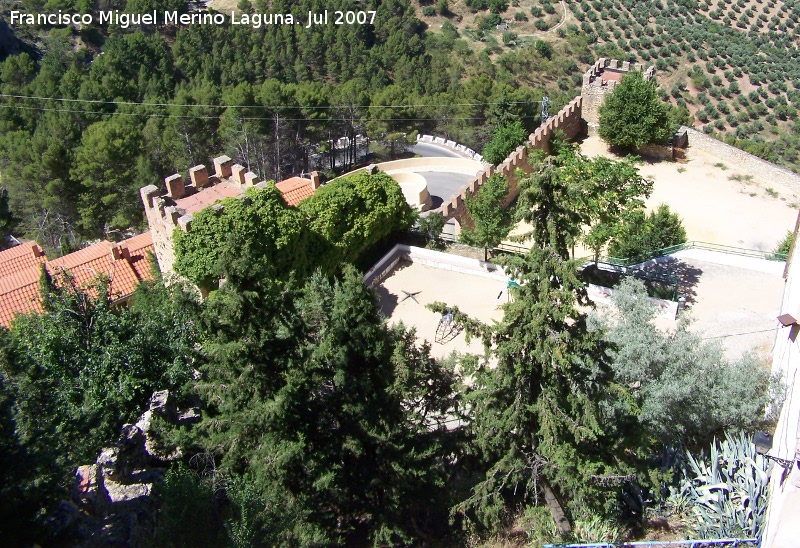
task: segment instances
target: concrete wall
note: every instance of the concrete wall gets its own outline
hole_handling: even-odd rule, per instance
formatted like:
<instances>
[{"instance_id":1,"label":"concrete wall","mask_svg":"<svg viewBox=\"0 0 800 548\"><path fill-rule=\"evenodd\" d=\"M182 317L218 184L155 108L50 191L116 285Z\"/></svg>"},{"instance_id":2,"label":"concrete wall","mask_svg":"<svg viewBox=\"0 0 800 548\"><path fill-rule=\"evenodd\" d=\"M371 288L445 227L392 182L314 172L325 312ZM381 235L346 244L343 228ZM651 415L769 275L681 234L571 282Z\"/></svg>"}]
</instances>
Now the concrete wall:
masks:
<instances>
[{"instance_id":1,"label":"concrete wall","mask_svg":"<svg viewBox=\"0 0 800 548\"><path fill-rule=\"evenodd\" d=\"M364 280L366 287L374 287L380 284L392 270L401 259L424 265L498 280L506 282L508 278L502 267L491 263L469 258L402 244L397 244L364 275Z\"/></svg>"},{"instance_id":2,"label":"concrete wall","mask_svg":"<svg viewBox=\"0 0 800 548\"><path fill-rule=\"evenodd\" d=\"M648 300L657 308L656 317L669 320L674 320L677 316L679 303L663 299L648 297ZM587 284L587 293L589 297L593 302L605 304L611 306L613 305L612 297L615 289L593 284Z\"/></svg>"},{"instance_id":3,"label":"concrete wall","mask_svg":"<svg viewBox=\"0 0 800 548\"><path fill-rule=\"evenodd\" d=\"M456 173L470 175L474 175L485 168L485 164L479 161L465 158L446 158L426 157L424 158L412 158L390 161L377 164L378 169L382 172L391 175L397 173L407 172L407 173L424 171L431 172L437 172ZM356 170L354 173L362 170Z\"/></svg>"},{"instance_id":4,"label":"concrete wall","mask_svg":"<svg viewBox=\"0 0 800 548\"><path fill-rule=\"evenodd\" d=\"M581 114L582 98L578 96L529 136L528 141L516 149L498 167L490 166L479 173L476 178L463 187L459 193L446 203L442 204L440 211L446 219L455 218L461 226L471 226L472 222L466 210L465 203L466 198L475 194L491 175L497 173L507 178L509 186L509 195L507 203L511 203L519 195L518 182L516 171L520 169L527 174L532 170L527 161L528 148L543 150L549 152L549 141L556 130L562 130L568 139L572 139L584 132L585 128Z\"/></svg>"},{"instance_id":5,"label":"concrete wall","mask_svg":"<svg viewBox=\"0 0 800 548\"><path fill-rule=\"evenodd\" d=\"M443 138L429 135L417 135L417 143L432 143L452 151L465 157L473 159L480 162L483 162L483 157L473 150L463 145L457 143L451 140L447 140Z\"/></svg>"},{"instance_id":6,"label":"concrete wall","mask_svg":"<svg viewBox=\"0 0 800 548\"><path fill-rule=\"evenodd\" d=\"M789 170L775 165L723 142L708 136L703 133L683 126L680 131L686 131L688 138L688 144L689 150L701 150L719 157L739 169L747 171L755 176L787 185L793 192L800 193L800 175Z\"/></svg>"},{"instance_id":7,"label":"concrete wall","mask_svg":"<svg viewBox=\"0 0 800 548\"><path fill-rule=\"evenodd\" d=\"M785 397L773 438L773 445L769 454L779 458L794 460L800 459L800 389L800 347L799 343L800 325L778 328L773 349L772 373L780 373L785 386ZM766 526L761 546L765 548L787 548L796 546L800 535L800 470L796 464L788 471L777 465L773 466L770 482L769 505L766 518ZM787 264L786 282L780 314L789 314L800 320L800 246L794 245ZM799 233L796 225L795 240Z\"/></svg>"},{"instance_id":8,"label":"concrete wall","mask_svg":"<svg viewBox=\"0 0 800 548\"><path fill-rule=\"evenodd\" d=\"M427 211L432 206L432 199L427 188L427 182L424 177L416 173L405 172L401 172L390 175L400 186L406 201L411 207L421 211Z\"/></svg>"}]
</instances>

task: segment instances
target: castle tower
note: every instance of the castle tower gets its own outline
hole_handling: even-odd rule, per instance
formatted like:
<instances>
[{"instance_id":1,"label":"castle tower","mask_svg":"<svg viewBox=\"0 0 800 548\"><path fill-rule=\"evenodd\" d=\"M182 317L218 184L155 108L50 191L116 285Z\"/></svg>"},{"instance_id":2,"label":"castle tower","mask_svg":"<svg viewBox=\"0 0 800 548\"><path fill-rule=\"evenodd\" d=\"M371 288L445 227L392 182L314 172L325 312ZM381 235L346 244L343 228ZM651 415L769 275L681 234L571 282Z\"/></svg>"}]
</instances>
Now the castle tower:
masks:
<instances>
[{"instance_id":1,"label":"castle tower","mask_svg":"<svg viewBox=\"0 0 800 548\"><path fill-rule=\"evenodd\" d=\"M591 128L599 123L599 110L603 103L607 94L611 93L616 85L626 73L633 71L642 71L644 66L639 63L621 62L615 59L600 58L584 75L582 90L583 103L582 108L582 115ZM645 80L655 80L655 67L651 66L645 70L643 75Z\"/></svg>"},{"instance_id":2,"label":"castle tower","mask_svg":"<svg viewBox=\"0 0 800 548\"><path fill-rule=\"evenodd\" d=\"M165 188L160 189L154 185L149 185L140 189L141 195L152 237L156 257L162 272L166 276L172 273L175 256L172 238L174 230L178 227L185 231L190 229L193 214L224 199L241 195L248 187L259 186L256 175L240 165L236 164L227 156L221 156L213 159L214 173L210 174L206 165L198 165L188 170L190 184L186 184L181 174L175 174L165 179Z\"/></svg>"}]
</instances>

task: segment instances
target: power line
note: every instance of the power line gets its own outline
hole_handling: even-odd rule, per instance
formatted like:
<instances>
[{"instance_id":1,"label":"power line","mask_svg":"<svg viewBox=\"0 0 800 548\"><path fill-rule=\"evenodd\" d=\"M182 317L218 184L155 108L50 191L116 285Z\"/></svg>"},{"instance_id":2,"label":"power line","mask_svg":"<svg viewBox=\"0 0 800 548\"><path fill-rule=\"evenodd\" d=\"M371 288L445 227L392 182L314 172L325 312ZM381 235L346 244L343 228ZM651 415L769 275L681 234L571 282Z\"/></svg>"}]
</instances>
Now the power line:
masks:
<instances>
[{"instance_id":1,"label":"power line","mask_svg":"<svg viewBox=\"0 0 800 548\"><path fill-rule=\"evenodd\" d=\"M183 115L167 113L146 113L108 112L84 110L50 108L42 107L34 107L21 105L1 104L0 108L41 111L44 112L57 112L98 115L101 116L131 116L165 118L196 119L204 119L213 120L220 119L222 115L217 116L207 115ZM431 121L478 120L482 120L484 117L424 117L402 118L380 118L379 121ZM273 117L260 117L238 116L237 120L273 120ZM306 118L287 118L281 117L281 120L288 121L313 121ZM345 118L338 117L334 118L326 118L325 121L352 121L352 118ZM535 118L535 115L518 117L521 119Z\"/></svg>"},{"instance_id":2,"label":"power line","mask_svg":"<svg viewBox=\"0 0 800 548\"><path fill-rule=\"evenodd\" d=\"M741 333L730 334L713 336L707 337L703 337L703 340L708 340L713 339L730 337L761 333L774 331L778 327L777 326L767 329L760 330Z\"/></svg>"},{"instance_id":3,"label":"power line","mask_svg":"<svg viewBox=\"0 0 800 548\"><path fill-rule=\"evenodd\" d=\"M543 101L480 102L472 103L424 104L384 105L345 105L339 106L325 105L321 106L311 105L223 105L201 104L184 104L114 101L33 96L6 94L0 93L0 97L15 99L51 101L76 103L156 107L196 107L200 108L265 109L329 109L352 108L415 108L438 107L478 106L538 104Z\"/></svg>"}]
</instances>

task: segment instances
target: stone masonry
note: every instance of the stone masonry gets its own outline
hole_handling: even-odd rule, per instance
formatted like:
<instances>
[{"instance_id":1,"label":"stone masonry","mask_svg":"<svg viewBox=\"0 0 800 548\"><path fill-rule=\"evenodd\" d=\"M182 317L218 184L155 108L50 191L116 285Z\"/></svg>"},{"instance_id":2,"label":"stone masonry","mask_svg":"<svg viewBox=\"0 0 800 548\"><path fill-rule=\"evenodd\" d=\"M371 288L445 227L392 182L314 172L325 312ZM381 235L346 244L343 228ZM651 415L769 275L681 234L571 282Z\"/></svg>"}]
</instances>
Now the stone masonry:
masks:
<instances>
[{"instance_id":1,"label":"stone masonry","mask_svg":"<svg viewBox=\"0 0 800 548\"><path fill-rule=\"evenodd\" d=\"M572 139L585 132L585 124L581 115L582 97L578 96L529 136L528 141L510 154L506 160L497 166L488 166L484 171L479 173L474 180L462 187L458 195L454 196L451 201L443 204L439 210L446 219L455 218L461 226L471 226L472 222L466 210L465 203L466 198L476 193L482 184L486 182L491 175L499 174L506 178L510 187L506 205L510 204L519 195L518 182L516 172L519 169L528 174L531 169L527 161L528 148L549 151L549 141L556 130L561 130L568 139Z\"/></svg>"},{"instance_id":2,"label":"stone masonry","mask_svg":"<svg viewBox=\"0 0 800 548\"><path fill-rule=\"evenodd\" d=\"M643 71L643 66L638 63L623 62L613 59L600 58L584 75L582 89L583 105L582 114L587 123L591 125L599 123L599 109L605 100L605 96L611 93L624 75L632 71ZM655 80L655 67L651 66L645 70L643 75L645 80Z\"/></svg>"},{"instance_id":3,"label":"stone masonry","mask_svg":"<svg viewBox=\"0 0 800 548\"><path fill-rule=\"evenodd\" d=\"M180 228L185 231L189 230L193 218L192 214L211 205L220 199L241 196L248 187L264 187L266 183L258 183L256 174L235 163L227 156L221 156L213 159L214 173L210 175L206 166L202 165L195 166L188 170L190 184L185 184L182 174L175 174L165 178L165 189L160 189L154 185L144 186L140 191L153 241L155 253L161 272L168 277L172 273L175 260L175 253L172 239L175 228ZM223 207L217 203L218 208Z\"/></svg>"},{"instance_id":4,"label":"stone masonry","mask_svg":"<svg viewBox=\"0 0 800 548\"><path fill-rule=\"evenodd\" d=\"M633 64L612 59L600 58L584 75L582 95L578 96L529 136L527 143L519 147L502 163L498 167L490 166L476 176L475 180L462 187L458 195L454 196L451 201L442 205L440 211L446 219L456 219L461 226L471 226L472 222L465 209L465 199L477 192L481 185L493 174L498 173L507 179L509 186L508 204L518 197L516 169L520 169L527 174L530 169L527 160L527 149L538 149L549 151L549 141L554 131L560 129L568 139L572 139L586 132L589 127L596 126L599 120L598 111L604 100L606 95L612 92L615 86L625 74L634 70L643 71L643 66L637 63ZM644 71L644 79L655 80L655 69L652 65Z\"/></svg>"}]
</instances>

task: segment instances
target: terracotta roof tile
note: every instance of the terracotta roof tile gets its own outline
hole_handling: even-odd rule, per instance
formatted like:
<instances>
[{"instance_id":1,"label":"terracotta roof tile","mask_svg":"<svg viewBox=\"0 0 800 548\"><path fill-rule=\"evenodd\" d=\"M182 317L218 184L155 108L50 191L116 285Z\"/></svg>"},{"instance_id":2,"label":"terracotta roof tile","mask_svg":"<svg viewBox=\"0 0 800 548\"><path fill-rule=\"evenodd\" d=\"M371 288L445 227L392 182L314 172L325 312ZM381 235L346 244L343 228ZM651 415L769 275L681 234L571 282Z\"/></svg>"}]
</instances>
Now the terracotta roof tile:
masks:
<instances>
[{"instance_id":1,"label":"terracotta roof tile","mask_svg":"<svg viewBox=\"0 0 800 548\"><path fill-rule=\"evenodd\" d=\"M150 258L154 251L151 234L149 231L140 235L121 242L120 245L126 245L129 252L129 256L128 261L139 280L143 281L152 279Z\"/></svg>"},{"instance_id":2,"label":"terracotta roof tile","mask_svg":"<svg viewBox=\"0 0 800 548\"><path fill-rule=\"evenodd\" d=\"M0 325L9 326L12 319L18 313L43 310L39 299L39 278L41 273L40 266L34 266L5 277L0 278Z\"/></svg>"},{"instance_id":3,"label":"terracotta roof tile","mask_svg":"<svg viewBox=\"0 0 800 548\"><path fill-rule=\"evenodd\" d=\"M185 210L187 214L196 212L226 198L235 197L242 193L241 186L235 182L230 180L226 180L212 186L204 188L191 195L175 200L176 206Z\"/></svg>"},{"instance_id":4,"label":"terracotta roof tile","mask_svg":"<svg viewBox=\"0 0 800 548\"><path fill-rule=\"evenodd\" d=\"M99 242L81 250L51 261L41 260L51 274L56 274L68 270L80 285L87 286L99 275L107 275L111 281L110 292L113 299L122 299L130 295L141 281L152 279L148 257L148 252L153 250L151 234L147 232L116 244L106 241ZM5 276L0 276L0 325L9 325L15 314L30 311L42 311L41 305L38 300L40 267L36 263L26 268L19 268ZM17 257L25 255L25 250L18 250L19 246L15 249ZM6 262L11 264L13 253L5 256ZM113 252L116 246L117 250L116 256Z\"/></svg>"},{"instance_id":5,"label":"terracotta roof tile","mask_svg":"<svg viewBox=\"0 0 800 548\"><path fill-rule=\"evenodd\" d=\"M315 190L311 180L297 177L293 177L275 184L276 188L281 192L285 200L289 206L297 206L303 200L314 194Z\"/></svg>"},{"instance_id":6,"label":"terracotta roof tile","mask_svg":"<svg viewBox=\"0 0 800 548\"><path fill-rule=\"evenodd\" d=\"M611 81L620 82L625 73L623 73L611 70L604 70L600 75L601 78L606 81Z\"/></svg>"},{"instance_id":7,"label":"terracotta roof tile","mask_svg":"<svg viewBox=\"0 0 800 548\"><path fill-rule=\"evenodd\" d=\"M46 257L40 246L34 242L28 242L4 251L0 251L0 277L2 277L42 263L46 261Z\"/></svg>"},{"instance_id":8,"label":"terracotta roof tile","mask_svg":"<svg viewBox=\"0 0 800 548\"><path fill-rule=\"evenodd\" d=\"M125 245L130 251L132 255L135 251L138 255L147 248L153 248L153 243L151 233L148 231L120 242L120 245Z\"/></svg>"}]
</instances>

